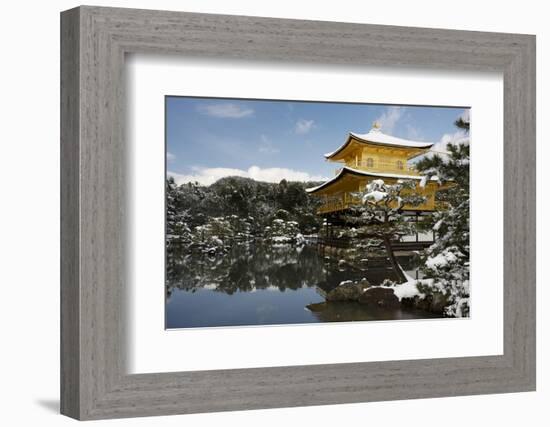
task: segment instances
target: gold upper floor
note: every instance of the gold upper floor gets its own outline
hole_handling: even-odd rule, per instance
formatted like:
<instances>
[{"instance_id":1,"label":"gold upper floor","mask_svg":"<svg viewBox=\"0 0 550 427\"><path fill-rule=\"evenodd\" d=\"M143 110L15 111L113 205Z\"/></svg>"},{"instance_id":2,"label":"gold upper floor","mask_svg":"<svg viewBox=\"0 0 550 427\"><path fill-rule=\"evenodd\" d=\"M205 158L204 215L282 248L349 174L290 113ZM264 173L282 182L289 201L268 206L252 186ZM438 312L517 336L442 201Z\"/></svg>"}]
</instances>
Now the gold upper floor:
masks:
<instances>
[{"instance_id":1,"label":"gold upper floor","mask_svg":"<svg viewBox=\"0 0 550 427\"><path fill-rule=\"evenodd\" d=\"M338 162L353 169L371 172L387 173L418 176L419 175L414 166L409 163L407 152L403 150L393 149L364 147L364 148L355 150ZM342 169L340 168L335 171L337 173Z\"/></svg>"}]
</instances>

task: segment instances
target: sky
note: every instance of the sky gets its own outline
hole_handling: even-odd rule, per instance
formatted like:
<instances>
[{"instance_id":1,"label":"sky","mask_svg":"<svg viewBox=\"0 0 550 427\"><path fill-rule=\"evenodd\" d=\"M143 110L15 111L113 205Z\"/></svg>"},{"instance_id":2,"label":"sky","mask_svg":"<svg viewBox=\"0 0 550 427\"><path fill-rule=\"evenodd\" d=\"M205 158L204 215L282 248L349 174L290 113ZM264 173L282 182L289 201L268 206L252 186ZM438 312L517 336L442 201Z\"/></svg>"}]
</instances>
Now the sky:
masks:
<instances>
[{"instance_id":1,"label":"sky","mask_svg":"<svg viewBox=\"0 0 550 427\"><path fill-rule=\"evenodd\" d=\"M466 112L465 108L441 107L397 106L373 104L331 103L291 101L249 100L212 98L166 97L166 124L167 174L174 177L178 184L196 181L206 186L225 176L242 176L268 182L279 182L282 178L291 181L321 181L333 176L339 164L325 161L323 154L333 151L346 141L348 132L367 133L375 122L379 123L382 132L399 137L413 140L435 142L435 150L444 150L447 142L463 136L463 132L454 126L454 121Z\"/></svg>"}]
</instances>

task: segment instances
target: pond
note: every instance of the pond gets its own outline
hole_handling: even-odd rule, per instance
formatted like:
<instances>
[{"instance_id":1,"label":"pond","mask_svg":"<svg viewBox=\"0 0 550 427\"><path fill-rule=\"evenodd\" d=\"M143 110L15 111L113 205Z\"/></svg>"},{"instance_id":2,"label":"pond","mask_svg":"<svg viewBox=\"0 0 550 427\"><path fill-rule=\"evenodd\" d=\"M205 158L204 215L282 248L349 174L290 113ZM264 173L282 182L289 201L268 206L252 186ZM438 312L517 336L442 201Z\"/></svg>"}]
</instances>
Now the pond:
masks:
<instances>
[{"instance_id":1,"label":"pond","mask_svg":"<svg viewBox=\"0 0 550 427\"><path fill-rule=\"evenodd\" d=\"M295 246L287 245L275 246L255 243L234 246L222 255L210 255L169 250L167 256L166 301L166 329L223 326L269 325L347 321L390 320L438 317L423 311L402 308L396 309L371 308L355 302L325 302L325 294L345 280L366 278L372 285L378 285L386 278L393 279L393 273L386 263L363 260L359 263L343 261L341 252L335 253L315 245ZM418 274L411 263L411 256L402 256L398 259L407 273L414 277Z\"/></svg>"}]
</instances>

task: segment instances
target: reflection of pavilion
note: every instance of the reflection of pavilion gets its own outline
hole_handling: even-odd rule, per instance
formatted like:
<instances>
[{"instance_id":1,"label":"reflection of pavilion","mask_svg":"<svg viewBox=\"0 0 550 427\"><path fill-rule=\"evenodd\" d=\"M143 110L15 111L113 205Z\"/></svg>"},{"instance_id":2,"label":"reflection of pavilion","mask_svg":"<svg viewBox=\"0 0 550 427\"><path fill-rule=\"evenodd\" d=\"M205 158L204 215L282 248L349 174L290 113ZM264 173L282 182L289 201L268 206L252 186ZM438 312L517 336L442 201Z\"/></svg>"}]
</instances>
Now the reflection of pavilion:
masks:
<instances>
[{"instance_id":1,"label":"reflection of pavilion","mask_svg":"<svg viewBox=\"0 0 550 427\"><path fill-rule=\"evenodd\" d=\"M408 161L429 151L433 143L406 140L382 133L376 123L367 134L358 134L350 132L344 144L334 151L325 155L326 160L342 163L342 167L337 170L335 176L318 186L305 190L321 199L322 203L317 213L325 219L325 237L331 237L331 225L338 226L346 226L342 222L340 214L346 212L351 206L359 204L361 200L353 194L362 192L368 183L376 179L381 179L388 184L394 184L399 180L413 180L417 181L415 192L425 197L426 201L422 205L404 207L403 212L415 221L422 221L422 216L432 212L438 208L435 199L436 192L447 187L440 185L435 177L425 181ZM422 247L433 241L433 233L426 235L418 234L414 236L408 236L398 243L402 249Z\"/></svg>"}]
</instances>

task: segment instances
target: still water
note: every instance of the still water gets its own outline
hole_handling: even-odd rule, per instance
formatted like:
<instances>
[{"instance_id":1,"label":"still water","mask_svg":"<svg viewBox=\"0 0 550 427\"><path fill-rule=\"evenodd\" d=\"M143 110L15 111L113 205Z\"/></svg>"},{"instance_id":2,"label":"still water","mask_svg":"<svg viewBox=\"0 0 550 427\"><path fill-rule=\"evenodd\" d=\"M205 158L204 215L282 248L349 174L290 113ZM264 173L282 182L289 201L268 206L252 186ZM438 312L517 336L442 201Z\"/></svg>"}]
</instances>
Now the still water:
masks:
<instances>
[{"instance_id":1,"label":"still water","mask_svg":"<svg viewBox=\"0 0 550 427\"><path fill-rule=\"evenodd\" d=\"M432 314L412 309L374 309L355 302L325 302L324 295L344 280L367 278L371 284L378 285L386 278L393 279L391 270L386 266L369 266L362 264L338 262L340 257L332 255L315 246L268 246L255 244L243 246L236 246L224 255L185 254L169 250L167 262L166 307L166 328L179 328L310 323L345 321L390 320L436 317ZM401 258L400 262L413 278L417 272L409 265L409 258Z\"/></svg>"}]
</instances>

